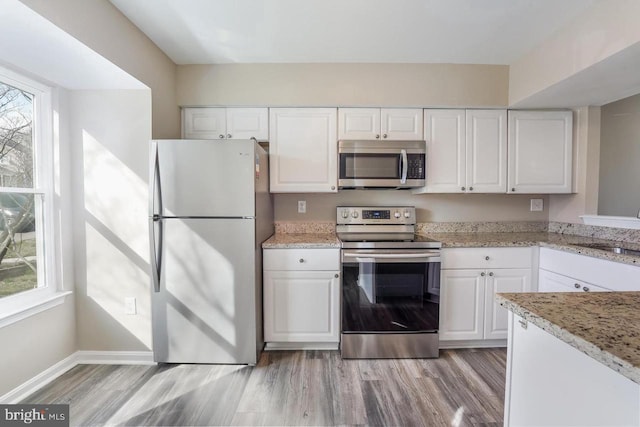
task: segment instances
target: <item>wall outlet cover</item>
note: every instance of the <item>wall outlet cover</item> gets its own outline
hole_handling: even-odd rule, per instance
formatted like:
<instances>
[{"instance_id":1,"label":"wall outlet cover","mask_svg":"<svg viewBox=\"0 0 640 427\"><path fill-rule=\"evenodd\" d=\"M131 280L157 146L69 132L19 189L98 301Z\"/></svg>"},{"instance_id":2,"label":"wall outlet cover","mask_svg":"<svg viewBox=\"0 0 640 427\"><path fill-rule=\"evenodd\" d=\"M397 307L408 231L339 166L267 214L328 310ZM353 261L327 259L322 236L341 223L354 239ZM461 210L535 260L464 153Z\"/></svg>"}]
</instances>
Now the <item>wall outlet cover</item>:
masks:
<instances>
[{"instance_id":1,"label":"wall outlet cover","mask_svg":"<svg viewBox=\"0 0 640 427\"><path fill-rule=\"evenodd\" d=\"M306 213L306 201L298 201L298 213Z\"/></svg>"},{"instance_id":2,"label":"wall outlet cover","mask_svg":"<svg viewBox=\"0 0 640 427\"><path fill-rule=\"evenodd\" d=\"M530 199L530 211L543 211L544 208L543 199Z\"/></svg>"},{"instance_id":3,"label":"wall outlet cover","mask_svg":"<svg viewBox=\"0 0 640 427\"><path fill-rule=\"evenodd\" d=\"M125 314L131 315L135 315L137 313L136 306L136 298L134 297L126 297L125 300Z\"/></svg>"}]
</instances>

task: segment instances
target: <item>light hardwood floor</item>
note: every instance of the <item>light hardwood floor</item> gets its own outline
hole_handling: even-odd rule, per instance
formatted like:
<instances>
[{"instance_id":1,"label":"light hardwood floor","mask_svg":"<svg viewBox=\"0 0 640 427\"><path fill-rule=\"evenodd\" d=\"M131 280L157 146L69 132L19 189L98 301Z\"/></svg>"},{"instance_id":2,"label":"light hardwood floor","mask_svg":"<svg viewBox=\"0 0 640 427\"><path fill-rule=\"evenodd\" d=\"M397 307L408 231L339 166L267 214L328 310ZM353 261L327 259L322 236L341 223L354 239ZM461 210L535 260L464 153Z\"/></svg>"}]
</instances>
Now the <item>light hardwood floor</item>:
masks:
<instances>
[{"instance_id":1,"label":"light hardwood floor","mask_svg":"<svg viewBox=\"0 0 640 427\"><path fill-rule=\"evenodd\" d=\"M470 350L442 350L438 359L368 360L342 360L337 351L300 351L264 352L257 366L213 365L168 365L146 366L108 365L79 365L28 398L24 403L70 403L71 425L91 426L114 425L145 426L269 425L273 426L290 425L461 426L502 426L506 356L506 349L474 349Z\"/></svg>"}]
</instances>

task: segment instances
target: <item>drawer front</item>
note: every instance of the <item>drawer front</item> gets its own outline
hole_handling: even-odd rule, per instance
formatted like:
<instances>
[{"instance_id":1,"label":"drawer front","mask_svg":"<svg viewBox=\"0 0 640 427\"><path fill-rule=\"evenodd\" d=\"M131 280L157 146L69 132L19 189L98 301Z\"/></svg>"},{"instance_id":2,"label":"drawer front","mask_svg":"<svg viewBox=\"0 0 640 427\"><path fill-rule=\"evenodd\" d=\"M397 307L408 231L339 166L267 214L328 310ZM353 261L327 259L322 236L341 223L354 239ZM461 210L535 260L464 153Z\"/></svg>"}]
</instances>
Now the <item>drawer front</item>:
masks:
<instances>
[{"instance_id":1,"label":"drawer front","mask_svg":"<svg viewBox=\"0 0 640 427\"><path fill-rule=\"evenodd\" d=\"M510 247L508 248L443 248L441 256L443 269L476 269L499 268L531 268L532 262L532 247Z\"/></svg>"},{"instance_id":2,"label":"drawer front","mask_svg":"<svg viewBox=\"0 0 640 427\"><path fill-rule=\"evenodd\" d=\"M340 262L340 249L334 248L330 249L265 249L263 252L263 270L291 270L295 271L310 270L331 270L329 271L339 270Z\"/></svg>"}]
</instances>

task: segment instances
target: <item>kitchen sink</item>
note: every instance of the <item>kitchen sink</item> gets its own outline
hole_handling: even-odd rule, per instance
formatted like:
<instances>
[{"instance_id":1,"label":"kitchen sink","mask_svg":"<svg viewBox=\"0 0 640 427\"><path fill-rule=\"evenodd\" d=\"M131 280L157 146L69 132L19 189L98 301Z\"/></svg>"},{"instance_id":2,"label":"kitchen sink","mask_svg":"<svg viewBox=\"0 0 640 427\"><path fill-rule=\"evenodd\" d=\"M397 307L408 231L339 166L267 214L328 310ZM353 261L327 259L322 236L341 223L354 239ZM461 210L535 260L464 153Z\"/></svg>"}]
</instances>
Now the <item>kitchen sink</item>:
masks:
<instances>
[{"instance_id":1,"label":"kitchen sink","mask_svg":"<svg viewBox=\"0 0 640 427\"><path fill-rule=\"evenodd\" d=\"M602 250L611 252L619 254L631 255L636 256L640 256L640 250L631 249L604 243L587 243L579 244L577 243L573 245L582 247Z\"/></svg>"}]
</instances>

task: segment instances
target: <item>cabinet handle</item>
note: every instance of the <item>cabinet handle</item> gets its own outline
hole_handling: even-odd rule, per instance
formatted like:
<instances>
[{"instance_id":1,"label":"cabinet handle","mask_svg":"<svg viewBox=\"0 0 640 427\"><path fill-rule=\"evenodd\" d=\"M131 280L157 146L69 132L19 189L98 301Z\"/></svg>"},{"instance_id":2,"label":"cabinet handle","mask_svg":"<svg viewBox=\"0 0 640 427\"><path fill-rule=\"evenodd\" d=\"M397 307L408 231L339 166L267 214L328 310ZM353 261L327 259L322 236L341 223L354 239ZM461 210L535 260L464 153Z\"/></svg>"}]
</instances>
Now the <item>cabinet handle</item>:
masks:
<instances>
[{"instance_id":1,"label":"cabinet handle","mask_svg":"<svg viewBox=\"0 0 640 427\"><path fill-rule=\"evenodd\" d=\"M494 276L494 274L495 273L491 272L490 271L489 276L493 277L491 276Z\"/></svg>"},{"instance_id":2,"label":"cabinet handle","mask_svg":"<svg viewBox=\"0 0 640 427\"><path fill-rule=\"evenodd\" d=\"M466 187L462 186L464 187L461 187L461 190L464 191L466 190Z\"/></svg>"},{"instance_id":3,"label":"cabinet handle","mask_svg":"<svg viewBox=\"0 0 640 427\"><path fill-rule=\"evenodd\" d=\"M383 134L383 138L386 139L387 138L387 134Z\"/></svg>"},{"instance_id":4,"label":"cabinet handle","mask_svg":"<svg viewBox=\"0 0 640 427\"><path fill-rule=\"evenodd\" d=\"M510 190L513 192L515 192L516 191L515 187Z\"/></svg>"},{"instance_id":5,"label":"cabinet handle","mask_svg":"<svg viewBox=\"0 0 640 427\"><path fill-rule=\"evenodd\" d=\"M230 139L232 138L232 135L231 134L227 134L227 138Z\"/></svg>"},{"instance_id":6,"label":"cabinet handle","mask_svg":"<svg viewBox=\"0 0 640 427\"><path fill-rule=\"evenodd\" d=\"M472 191L473 191L473 187L469 187L469 190Z\"/></svg>"},{"instance_id":7,"label":"cabinet handle","mask_svg":"<svg viewBox=\"0 0 640 427\"><path fill-rule=\"evenodd\" d=\"M335 190L335 186L331 186L331 190Z\"/></svg>"},{"instance_id":8,"label":"cabinet handle","mask_svg":"<svg viewBox=\"0 0 640 427\"><path fill-rule=\"evenodd\" d=\"M339 278L339 274L335 274L334 276L335 278Z\"/></svg>"},{"instance_id":9,"label":"cabinet handle","mask_svg":"<svg viewBox=\"0 0 640 427\"><path fill-rule=\"evenodd\" d=\"M522 328L526 330L528 326L528 324L526 320L519 320L519 322Z\"/></svg>"},{"instance_id":10,"label":"cabinet handle","mask_svg":"<svg viewBox=\"0 0 640 427\"><path fill-rule=\"evenodd\" d=\"M483 278L485 276L485 272L481 272L480 276L481 275Z\"/></svg>"},{"instance_id":11,"label":"cabinet handle","mask_svg":"<svg viewBox=\"0 0 640 427\"><path fill-rule=\"evenodd\" d=\"M300 258L299 261L299 263L303 263L306 261L302 258Z\"/></svg>"},{"instance_id":12,"label":"cabinet handle","mask_svg":"<svg viewBox=\"0 0 640 427\"><path fill-rule=\"evenodd\" d=\"M220 134L219 137L219 139L224 139L224 134Z\"/></svg>"},{"instance_id":13,"label":"cabinet handle","mask_svg":"<svg viewBox=\"0 0 640 427\"><path fill-rule=\"evenodd\" d=\"M378 134L376 134L375 138L378 139L380 139L380 135Z\"/></svg>"},{"instance_id":14,"label":"cabinet handle","mask_svg":"<svg viewBox=\"0 0 640 427\"><path fill-rule=\"evenodd\" d=\"M489 261L487 260L490 260L490 258L491 257L487 256L486 255L485 260Z\"/></svg>"},{"instance_id":15,"label":"cabinet handle","mask_svg":"<svg viewBox=\"0 0 640 427\"><path fill-rule=\"evenodd\" d=\"M574 286L576 289L580 289L581 285L577 283L575 283Z\"/></svg>"},{"instance_id":16,"label":"cabinet handle","mask_svg":"<svg viewBox=\"0 0 640 427\"><path fill-rule=\"evenodd\" d=\"M586 286L584 288L583 286L583 291L585 292L589 292L590 289Z\"/></svg>"}]
</instances>

